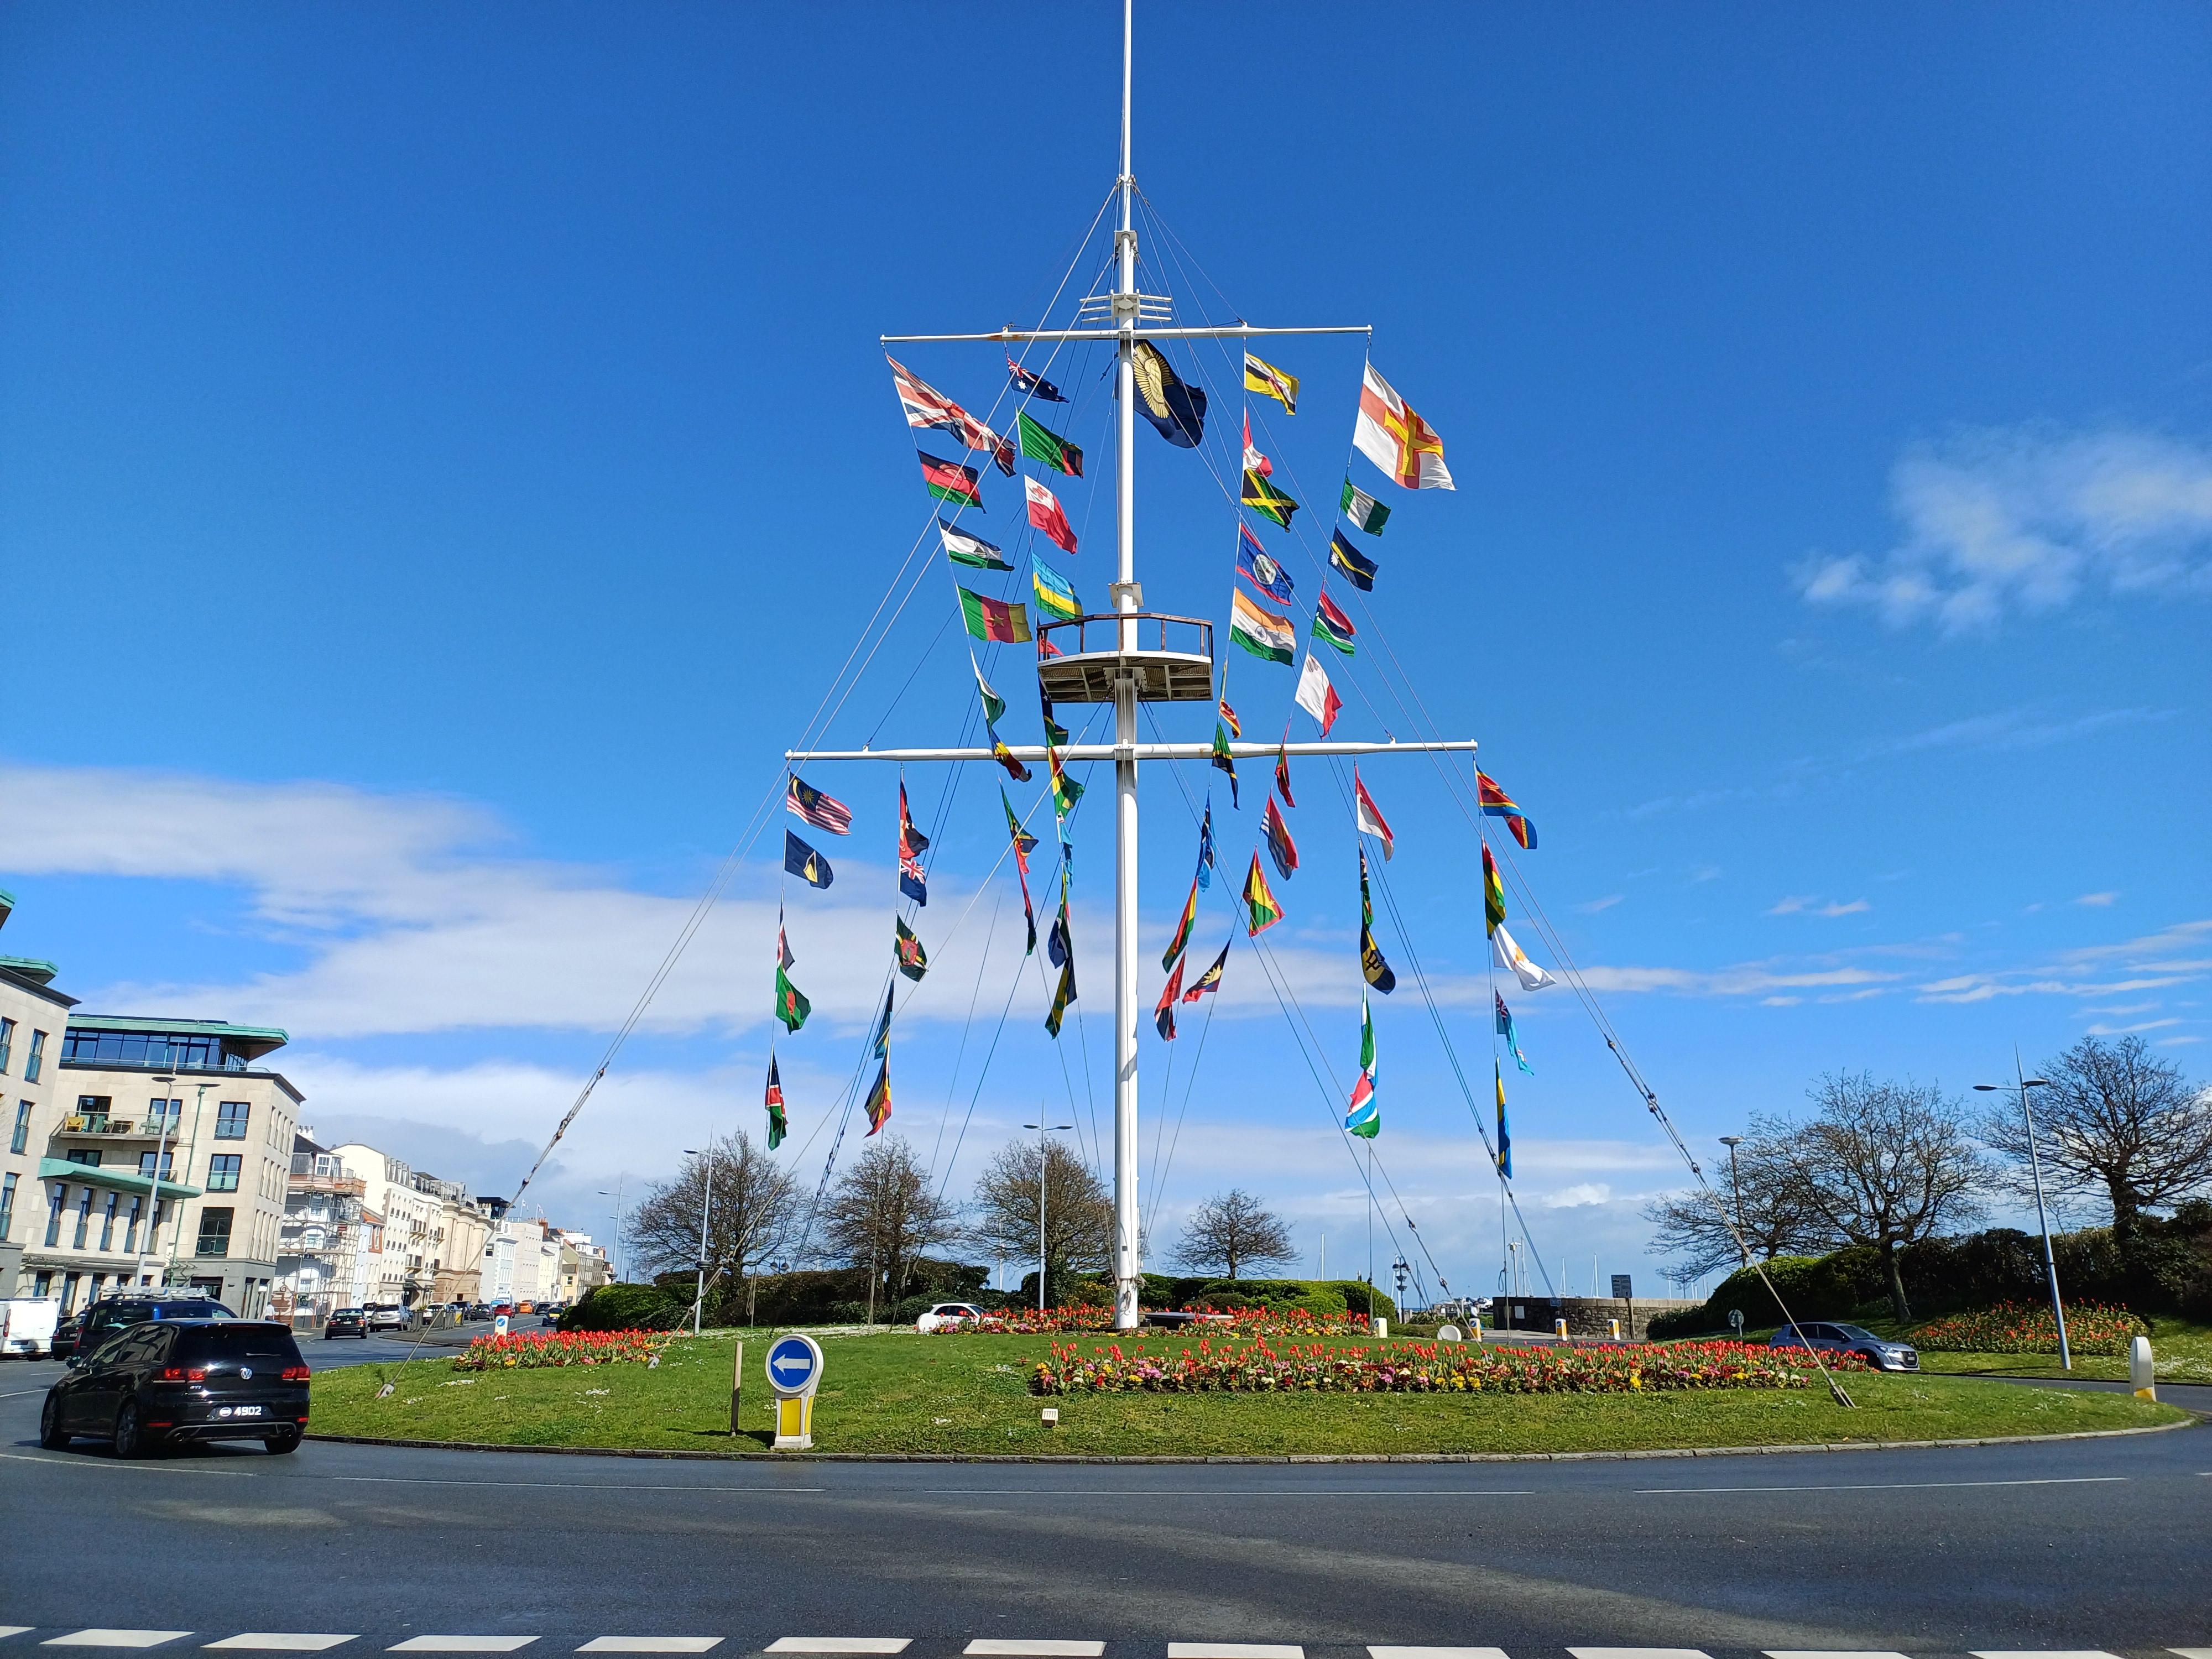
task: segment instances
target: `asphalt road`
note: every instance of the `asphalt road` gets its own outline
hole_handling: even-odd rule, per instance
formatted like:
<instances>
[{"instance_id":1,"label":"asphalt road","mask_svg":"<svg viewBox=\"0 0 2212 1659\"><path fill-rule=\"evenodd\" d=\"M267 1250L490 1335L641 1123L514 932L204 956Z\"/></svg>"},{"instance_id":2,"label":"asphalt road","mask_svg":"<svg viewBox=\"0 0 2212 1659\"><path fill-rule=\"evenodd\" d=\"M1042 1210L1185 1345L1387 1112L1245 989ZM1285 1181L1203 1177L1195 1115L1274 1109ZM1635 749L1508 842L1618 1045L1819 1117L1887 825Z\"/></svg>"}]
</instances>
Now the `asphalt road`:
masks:
<instances>
[{"instance_id":1,"label":"asphalt road","mask_svg":"<svg viewBox=\"0 0 2212 1659\"><path fill-rule=\"evenodd\" d=\"M171 1632L177 1650L255 1631L350 1636L341 1654L428 1638L530 1638L532 1653L609 1637L722 1637L721 1653L756 1652L781 1638L910 1638L913 1659L948 1659L971 1641L1103 1643L1106 1659L1168 1659L1167 1643L1296 1644L1314 1659L1351 1659L1371 1644L1499 1648L1518 1659L1595 1647L1939 1655L2008 1650L2212 1650L2212 1430L2017 1447L1559 1464L1087 1466L987 1464L732 1464L310 1444L288 1458L239 1448L124 1464L99 1447L49 1455L35 1446L35 1414L52 1364L0 1366L0 1620L27 1628L0 1641L19 1649L88 1627ZM306 1343L314 1363L378 1357L382 1344Z\"/></svg>"}]
</instances>

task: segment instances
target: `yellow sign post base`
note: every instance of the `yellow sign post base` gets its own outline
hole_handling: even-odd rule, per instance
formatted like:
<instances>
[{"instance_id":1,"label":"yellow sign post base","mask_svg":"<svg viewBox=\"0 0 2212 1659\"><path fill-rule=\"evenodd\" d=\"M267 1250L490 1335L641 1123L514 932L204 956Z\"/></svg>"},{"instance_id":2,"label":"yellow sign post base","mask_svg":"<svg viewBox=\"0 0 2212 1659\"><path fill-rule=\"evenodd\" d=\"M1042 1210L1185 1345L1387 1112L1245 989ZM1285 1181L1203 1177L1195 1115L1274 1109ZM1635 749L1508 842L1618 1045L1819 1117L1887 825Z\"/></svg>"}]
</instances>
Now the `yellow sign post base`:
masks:
<instances>
[{"instance_id":1,"label":"yellow sign post base","mask_svg":"<svg viewBox=\"0 0 2212 1659\"><path fill-rule=\"evenodd\" d=\"M780 1398L775 1401L776 1432L772 1449L778 1450L811 1450L811 1419L814 1396L811 1394Z\"/></svg>"}]
</instances>

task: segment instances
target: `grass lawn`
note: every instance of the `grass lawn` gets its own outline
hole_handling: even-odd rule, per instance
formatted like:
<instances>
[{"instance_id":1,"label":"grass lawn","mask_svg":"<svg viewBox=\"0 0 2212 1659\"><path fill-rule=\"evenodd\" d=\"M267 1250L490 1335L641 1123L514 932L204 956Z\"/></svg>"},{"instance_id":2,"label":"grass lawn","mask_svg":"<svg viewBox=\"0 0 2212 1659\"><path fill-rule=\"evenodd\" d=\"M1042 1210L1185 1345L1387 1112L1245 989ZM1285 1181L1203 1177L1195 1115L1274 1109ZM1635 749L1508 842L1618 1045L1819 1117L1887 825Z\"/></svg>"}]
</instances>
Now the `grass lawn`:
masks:
<instances>
[{"instance_id":1,"label":"grass lawn","mask_svg":"<svg viewBox=\"0 0 2212 1659\"><path fill-rule=\"evenodd\" d=\"M2181 1419L2186 1413L2120 1395L2039 1389L1966 1379L1850 1375L1845 1384L1861 1408L1838 1408L1817 1383L1805 1390L1582 1395L1120 1395L1042 1399L1027 1392L1028 1366L1048 1352L1048 1337L904 1335L822 1339L826 1366L812 1423L819 1451L1144 1455L1552 1451L1951 1438L2145 1426ZM748 1338L741 1436L727 1429L733 1337L714 1335L672 1343L660 1364L462 1373L446 1358L353 1366L317 1375L313 1384L313 1425L316 1432L531 1445L759 1451L771 1437L770 1399L761 1374L769 1333ZM1043 1428L1038 1413L1046 1403L1060 1407L1060 1426ZM1186 1340L1174 1335L1149 1344L1177 1353ZM389 1398L374 1397L387 1379L398 1384Z\"/></svg>"}]
</instances>

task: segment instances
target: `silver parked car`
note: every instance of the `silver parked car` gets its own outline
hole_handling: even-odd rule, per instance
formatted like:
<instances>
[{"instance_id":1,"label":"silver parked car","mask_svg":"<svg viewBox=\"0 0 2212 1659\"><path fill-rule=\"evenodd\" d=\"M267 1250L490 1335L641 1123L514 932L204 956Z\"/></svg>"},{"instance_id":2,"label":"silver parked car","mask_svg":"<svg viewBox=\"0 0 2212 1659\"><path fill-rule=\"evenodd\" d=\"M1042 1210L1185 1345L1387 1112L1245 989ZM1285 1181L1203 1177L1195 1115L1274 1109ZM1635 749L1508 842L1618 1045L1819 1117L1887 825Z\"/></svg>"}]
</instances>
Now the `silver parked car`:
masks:
<instances>
[{"instance_id":1,"label":"silver parked car","mask_svg":"<svg viewBox=\"0 0 2212 1659\"><path fill-rule=\"evenodd\" d=\"M1770 1340L1770 1347L1809 1347L1826 1352L1855 1353L1880 1370L1917 1371L1921 1368L1917 1350L1908 1344L1884 1340L1858 1326L1831 1322L1802 1322L1796 1326L1784 1325Z\"/></svg>"}]
</instances>

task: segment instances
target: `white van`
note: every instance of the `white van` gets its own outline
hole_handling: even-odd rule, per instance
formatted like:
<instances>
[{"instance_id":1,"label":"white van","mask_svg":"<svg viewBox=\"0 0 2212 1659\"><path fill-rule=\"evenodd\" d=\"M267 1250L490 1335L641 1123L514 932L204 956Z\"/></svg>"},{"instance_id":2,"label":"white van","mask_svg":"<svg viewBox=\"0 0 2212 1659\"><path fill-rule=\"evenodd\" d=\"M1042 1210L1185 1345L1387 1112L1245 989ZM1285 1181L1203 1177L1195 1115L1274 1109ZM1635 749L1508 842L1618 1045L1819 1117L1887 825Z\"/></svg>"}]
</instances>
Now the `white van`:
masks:
<instances>
[{"instance_id":1,"label":"white van","mask_svg":"<svg viewBox=\"0 0 2212 1659\"><path fill-rule=\"evenodd\" d=\"M24 1298L0 1300L0 1356L47 1357L50 1353L58 1320L58 1302L51 1298Z\"/></svg>"}]
</instances>

